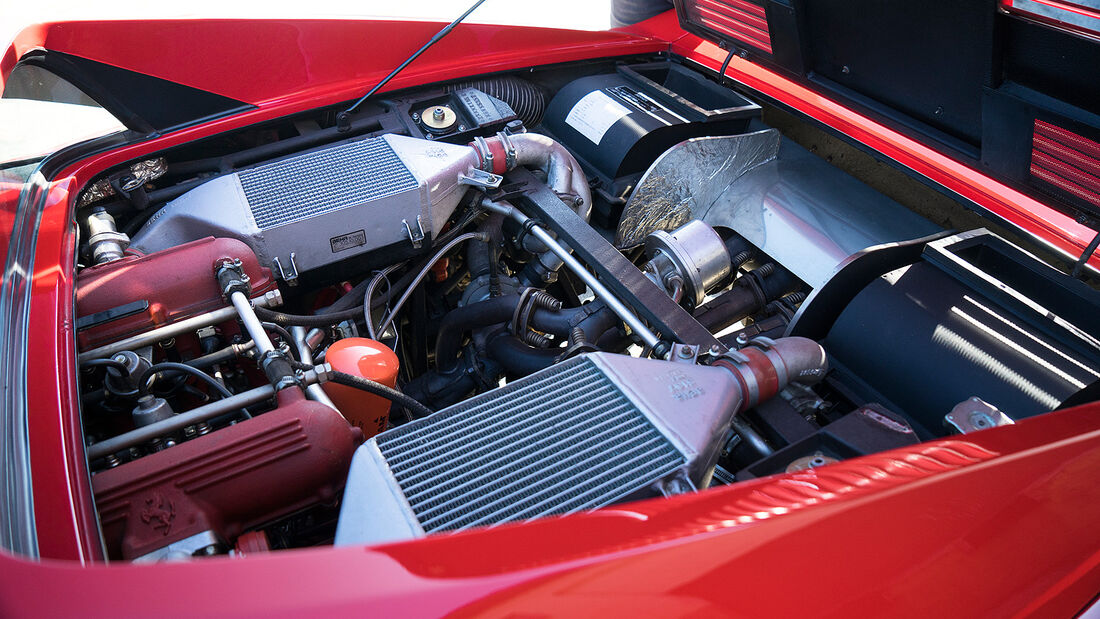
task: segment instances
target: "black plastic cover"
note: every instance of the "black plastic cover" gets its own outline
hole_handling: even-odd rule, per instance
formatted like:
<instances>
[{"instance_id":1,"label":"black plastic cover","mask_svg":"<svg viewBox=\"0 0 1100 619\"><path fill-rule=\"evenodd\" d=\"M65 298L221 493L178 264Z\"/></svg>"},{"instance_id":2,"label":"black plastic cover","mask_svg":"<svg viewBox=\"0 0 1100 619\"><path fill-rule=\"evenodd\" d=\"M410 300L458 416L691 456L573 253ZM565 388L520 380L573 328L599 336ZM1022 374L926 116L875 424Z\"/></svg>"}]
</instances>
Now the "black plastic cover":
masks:
<instances>
[{"instance_id":1,"label":"black plastic cover","mask_svg":"<svg viewBox=\"0 0 1100 619\"><path fill-rule=\"evenodd\" d=\"M581 160L607 179L643 172L658 155L679 142L703 135L727 135L744 131L750 119L760 115L760 107L737 93L719 86L696 73L671 63L653 63L623 67L617 72L580 78L564 86L549 104L544 120L545 128L573 151Z\"/></svg>"}]
</instances>

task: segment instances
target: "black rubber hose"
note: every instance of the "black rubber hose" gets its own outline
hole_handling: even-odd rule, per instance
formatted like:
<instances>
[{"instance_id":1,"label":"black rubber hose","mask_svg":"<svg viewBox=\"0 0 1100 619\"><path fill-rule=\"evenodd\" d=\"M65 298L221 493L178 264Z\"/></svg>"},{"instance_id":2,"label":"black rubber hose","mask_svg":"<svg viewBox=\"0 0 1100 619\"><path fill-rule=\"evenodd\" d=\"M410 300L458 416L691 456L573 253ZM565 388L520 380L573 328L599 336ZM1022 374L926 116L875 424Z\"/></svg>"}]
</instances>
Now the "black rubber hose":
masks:
<instances>
[{"instance_id":1,"label":"black rubber hose","mask_svg":"<svg viewBox=\"0 0 1100 619\"><path fill-rule=\"evenodd\" d=\"M416 400L395 389L374 381L342 372L334 371L331 377L332 382L361 390L384 398L406 408L415 415L419 417L430 415L434 412L429 408Z\"/></svg>"},{"instance_id":2,"label":"black rubber hose","mask_svg":"<svg viewBox=\"0 0 1100 619\"><path fill-rule=\"evenodd\" d=\"M603 334L615 326L619 321L618 317L599 299L589 304L576 308L554 311L538 308L531 315L531 325L541 331L563 338L567 338L574 327L581 327L590 342L597 342Z\"/></svg>"},{"instance_id":3,"label":"black rubber hose","mask_svg":"<svg viewBox=\"0 0 1100 619\"><path fill-rule=\"evenodd\" d=\"M475 88L508 104L525 126L530 128L538 125L541 121L546 108L546 95L541 88L533 83L514 76L502 76L464 82L445 87L448 92L452 92L468 88Z\"/></svg>"},{"instance_id":4,"label":"black rubber hose","mask_svg":"<svg viewBox=\"0 0 1100 619\"><path fill-rule=\"evenodd\" d=\"M467 269L469 270L471 279L476 279L491 272L495 249L499 244L502 237L502 227L504 220L503 214L493 213L478 227L476 231L486 234L489 239L487 243L470 243L467 247Z\"/></svg>"},{"instance_id":5,"label":"black rubber hose","mask_svg":"<svg viewBox=\"0 0 1100 619\"><path fill-rule=\"evenodd\" d=\"M177 373L188 374L203 381L212 389L217 392L222 399L231 397L233 394L220 383L212 377L199 369L183 363L169 362L164 362L154 365L144 372L138 382L139 390L142 395L149 393L150 380L153 376L162 373ZM250 419L252 415L242 408L240 412L245 419Z\"/></svg>"},{"instance_id":6,"label":"black rubber hose","mask_svg":"<svg viewBox=\"0 0 1100 619\"><path fill-rule=\"evenodd\" d=\"M219 383L212 377L198 369L189 365L183 363L169 362L162 362L152 366L142 374L138 382L142 394L147 394L149 390L150 378L157 374L182 373L189 374L208 384L212 388L224 399L233 396L224 386Z\"/></svg>"},{"instance_id":7,"label":"black rubber hose","mask_svg":"<svg viewBox=\"0 0 1100 619\"><path fill-rule=\"evenodd\" d=\"M187 365L200 369L205 368L221 363L228 362L235 359L238 355L237 350L232 346L230 346L211 353L185 361Z\"/></svg>"},{"instance_id":8,"label":"black rubber hose","mask_svg":"<svg viewBox=\"0 0 1100 619\"><path fill-rule=\"evenodd\" d=\"M441 322L436 340L436 357L437 371L442 374L449 374L459 367L458 353L461 347L463 334L474 329L502 323L511 319L520 299L519 295L512 294L490 299L458 308L446 314Z\"/></svg>"},{"instance_id":9,"label":"black rubber hose","mask_svg":"<svg viewBox=\"0 0 1100 619\"><path fill-rule=\"evenodd\" d=\"M503 367L507 371L512 374L524 376L549 367L554 363L564 350L560 348L541 349L527 345L514 336L504 331L500 331L497 336L491 338L487 343L486 353Z\"/></svg>"},{"instance_id":10,"label":"black rubber hose","mask_svg":"<svg viewBox=\"0 0 1100 619\"><path fill-rule=\"evenodd\" d=\"M321 314L303 315L289 314L272 310L268 308L259 306L255 308L256 313L263 321L270 322L283 327L292 326L325 327L347 320L358 319L362 317L362 306L344 310Z\"/></svg>"}]
</instances>

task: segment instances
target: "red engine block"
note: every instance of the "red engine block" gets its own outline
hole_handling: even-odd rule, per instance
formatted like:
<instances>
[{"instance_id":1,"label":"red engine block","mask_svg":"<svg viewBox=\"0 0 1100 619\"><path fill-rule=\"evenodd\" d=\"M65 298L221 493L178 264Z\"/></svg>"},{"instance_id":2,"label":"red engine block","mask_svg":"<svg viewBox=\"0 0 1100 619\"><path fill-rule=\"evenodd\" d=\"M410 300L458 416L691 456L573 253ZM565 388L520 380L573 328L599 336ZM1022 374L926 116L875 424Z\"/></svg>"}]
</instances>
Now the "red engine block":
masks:
<instances>
[{"instance_id":1,"label":"red engine block","mask_svg":"<svg viewBox=\"0 0 1100 619\"><path fill-rule=\"evenodd\" d=\"M353 453L363 436L330 407L305 399L297 389L281 392L278 409L95 475L92 482L106 546L111 559L133 559L198 533L213 531L221 540L230 543L242 532L313 505L333 501L343 486Z\"/></svg>"},{"instance_id":2,"label":"red engine block","mask_svg":"<svg viewBox=\"0 0 1100 619\"><path fill-rule=\"evenodd\" d=\"M120 260L84 269L77 278L76 311L79 322L99 313L122 308L129 304L147 302L147 308L134 308L133 313L103 320L85 328L78 327L78 344L80 349L85 350L226 306L213 273L215 261L228 257L241 259L245 273L250 277L254 297L272 290L278 286L270 271L259 264L251 248L235 239L209 237L147 255L128 255Z\"/></svg>"}]
</instances>

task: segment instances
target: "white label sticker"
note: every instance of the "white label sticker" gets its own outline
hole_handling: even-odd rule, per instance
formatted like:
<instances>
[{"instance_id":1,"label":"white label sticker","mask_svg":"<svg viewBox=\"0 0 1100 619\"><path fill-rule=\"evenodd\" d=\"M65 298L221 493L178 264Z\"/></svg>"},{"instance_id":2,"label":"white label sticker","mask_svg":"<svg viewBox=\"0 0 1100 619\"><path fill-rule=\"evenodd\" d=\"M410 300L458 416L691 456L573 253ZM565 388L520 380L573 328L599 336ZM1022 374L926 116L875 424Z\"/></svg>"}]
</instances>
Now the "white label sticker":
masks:
<instances>
[{"instance_id":1,"label":"white label sticker","mask_svg":"<svg viewBox=\"0 0 1100 619\"><path fill-rule=\"evenodd\" d=\"M609 128L623 117L631 113L629 109L616 101L605 93L597 90L586 95L575 104L566 117L566 123L575 129L594 143L598 145Z\"/></svg>"}]
</instances>

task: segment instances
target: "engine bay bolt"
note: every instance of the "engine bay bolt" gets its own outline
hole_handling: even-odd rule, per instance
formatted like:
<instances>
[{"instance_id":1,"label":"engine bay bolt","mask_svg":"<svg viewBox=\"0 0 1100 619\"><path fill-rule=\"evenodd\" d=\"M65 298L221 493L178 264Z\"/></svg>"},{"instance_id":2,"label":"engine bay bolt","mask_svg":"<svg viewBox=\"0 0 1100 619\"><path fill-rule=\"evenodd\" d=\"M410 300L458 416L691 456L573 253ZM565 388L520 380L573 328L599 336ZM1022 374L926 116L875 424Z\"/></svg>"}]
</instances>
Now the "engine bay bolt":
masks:
<instances>
[{"instance_id":1,"label":"engine bay bolt","mask_svg":"<svg viewBox=\"0 0 1100 619\"><path fill-rule=\"evenodd\" d=\"M713 356L717 356L721 354L722 350L718 345L713 345L708 349L708 353Z\"/></svg>"},{"instance_id":2,"label":"engine bay bolt","mask_svg":"<svg viewBox=\"0 0 1100 619\"><path fill-rule=\"evenodd\" d=\"M419 122L420 120L420 114L416 112L413 112L411 116L412 120L415 122Z\"/></svg>"},{"instance_id":3,"label":"engine bay bolt","mask_svg":"<svg viewBox=\"0 0 1100 619\"><path fill-rule=\"evenodd\" d=\"M445 113L442 107L437 107L432 111L433 120L438 122L442 122L445 117Z\"/></svg>"},{"instance_id":4,"label":"engine bay bolt","mask_svg":"<svg viewBox=\"0 0 1100 619\"><path fill-rule=\"evenodd\" d=\"M689 346L685 346L680 349L680 353L679 353L681 357L686 359L691 358L694 354L694 348Z\"/></svg>"},{"instance_id":5,"label":"engine bay bolt","mask_svg":"<svg viewBox=\"0 0 1100 619\"><path fill-rule=\"evenodd\" d=\"M736 338L736 342L739 348L748 345L749 341L748 335L744 333L739 333Z\"/></svg>"}]
</instances>

